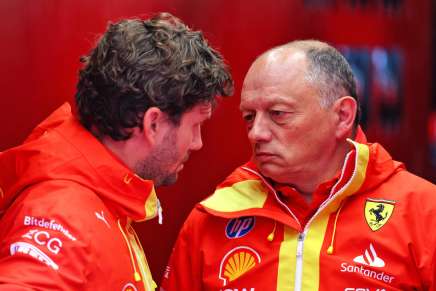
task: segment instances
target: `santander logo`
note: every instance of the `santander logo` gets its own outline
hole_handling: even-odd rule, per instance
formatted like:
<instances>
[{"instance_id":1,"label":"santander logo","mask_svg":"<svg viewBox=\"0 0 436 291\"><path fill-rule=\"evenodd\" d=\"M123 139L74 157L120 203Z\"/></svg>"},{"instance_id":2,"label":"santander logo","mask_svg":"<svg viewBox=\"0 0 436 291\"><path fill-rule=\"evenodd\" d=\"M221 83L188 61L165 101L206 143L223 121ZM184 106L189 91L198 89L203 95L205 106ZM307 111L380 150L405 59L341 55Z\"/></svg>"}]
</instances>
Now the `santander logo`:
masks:
<instances>
[{"instance_id":1,"label":"santander logo","mask_svg":"<svg viewBox=\"0 0 436 291\"><path fill-rule=\"evenodd\" d=\"M373 267L383 267L385 266L385 262L379 257L378 256L372 244L371 242L368 249L370 250L366 249L363 255L358 256L354 258L354 262Z\"/></svg>"},{"instance_id":2,"label":"santander logo","mask_svg":"<svg viewBox=\"0 0 436 291\"><path fill-rule=\"evenodd\" d=\"M358 266L351 264L345 262L341 263L341 272L353 273L357 273L362 276L378 280L378 281L390 284L394 281L395 277L390 275L384 271L376 271L369 268L365 268L364 266L367 266L379 268L385 267L385 261L378 256L372 244L370 242L369 249L365 250L363 255L360 255L354 258L353 261L359 264ZM361 288L347 288L344 290L368 290ZM381 291L385 289L381 289Z\"/></svg>"}]
</instances>

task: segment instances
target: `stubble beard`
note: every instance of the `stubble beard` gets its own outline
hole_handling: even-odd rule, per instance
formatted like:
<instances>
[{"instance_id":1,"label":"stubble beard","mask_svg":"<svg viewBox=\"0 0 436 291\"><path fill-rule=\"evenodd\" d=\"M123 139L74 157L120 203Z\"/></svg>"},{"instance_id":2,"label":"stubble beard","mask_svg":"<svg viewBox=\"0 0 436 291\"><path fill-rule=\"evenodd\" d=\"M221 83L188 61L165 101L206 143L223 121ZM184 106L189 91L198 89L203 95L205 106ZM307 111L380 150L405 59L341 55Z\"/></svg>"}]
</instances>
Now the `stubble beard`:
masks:
<instances>
[{"instance_id":1,"label":"stubble beard","mask_svg":"<svg viewBox=\"0 0 436 291\"><path fill-rule=\"evenodd\" d=\"M153 180L156 187L169 185L174 184L177 180L178 176L177 172L169 172L170 167L175 163L177 159L176 142L176 138L174 134L168 133L165 137L161 145L150 153L147 158L143 160L138 162L135 167L135 172L142 178L148 180Z\"/></svg>"}]
</instances>

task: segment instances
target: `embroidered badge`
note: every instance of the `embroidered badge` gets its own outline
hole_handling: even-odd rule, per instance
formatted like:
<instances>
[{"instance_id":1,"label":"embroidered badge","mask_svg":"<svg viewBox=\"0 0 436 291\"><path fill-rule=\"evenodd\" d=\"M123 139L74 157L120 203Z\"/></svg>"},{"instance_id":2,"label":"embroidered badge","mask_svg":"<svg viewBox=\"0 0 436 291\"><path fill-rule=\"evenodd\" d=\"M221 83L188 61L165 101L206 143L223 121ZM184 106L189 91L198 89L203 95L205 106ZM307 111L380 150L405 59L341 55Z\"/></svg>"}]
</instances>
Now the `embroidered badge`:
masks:
<instances>
[{"instance_id":1,"label":"embroidered badge","mask_svg":"<svg viewBox=\"0 0 436 291\"><path fill-rule=\"evenodd\" d=\"M372 243L370 243L369 248L364 251L363 255L358 255L360 256L355 257L353 261L361 264L370 266L375 267L382 267L386 266L384 260L379 257L378 256L376 252Z\"/></svg>"},{"instance_id":2,"label":"embroidered badge","mask_svg":"<svg viewBox=\"0 0 436 291\"><path fill-rule=\"evenodd\" d=\"M220 268L219 277L223 282L223 286L226 286L229 282L233 281L242 276L253 268L261 262L261 257L256 251L249 247L244 246L240 246L231 250L225 255L221 261Z\"/></svg>"},{"instance_id":3,"label":"embroidered badge","mask_svg":"<svg viewBox=\"0 0 436 291\"><path fill-rule=\"evenodd\" d=\"M395 207L395 201L390 200L378 199L374 199L368 198L365 204L365 219L368 225L372 231L376 231L385 225L390 218L392 214Z\"/></svg>"},{"instance_id":4,"label":"embroidered badge","mask_svg":"<svg viewBox=\"0 0 436 291\"><path fill-rule=\"evenodd\" d=\"M59 270L59 266L47 255L37 247L27 242L15 242L10 245L10 255L12 256L18 254L20 254L30 256L34 258L52 268L57 271Z\"/></svg>"},{"instance_id":5,"label":"embroidered badge","mask_svg":"<svg viewBox=\"0 0 436 291\"><path fill-rule=\"evenodd\" d=\"M242 217L231 219L228 223L225 230L227 238L233 239L242 237L249 233L253 228L255 224L255 217L251 216L247 216L249 217Z\"/></svg>"},{"instance_id":6,"label":"embroidered badge","mask_svg":"<svg viewBox=\"0 0 436 291\"><path fill-rule=\"evenodd\" d=\"M137 291L137 289L132 283L128 283L123 287L122 291Z\"/></svg>"}]
</instances>

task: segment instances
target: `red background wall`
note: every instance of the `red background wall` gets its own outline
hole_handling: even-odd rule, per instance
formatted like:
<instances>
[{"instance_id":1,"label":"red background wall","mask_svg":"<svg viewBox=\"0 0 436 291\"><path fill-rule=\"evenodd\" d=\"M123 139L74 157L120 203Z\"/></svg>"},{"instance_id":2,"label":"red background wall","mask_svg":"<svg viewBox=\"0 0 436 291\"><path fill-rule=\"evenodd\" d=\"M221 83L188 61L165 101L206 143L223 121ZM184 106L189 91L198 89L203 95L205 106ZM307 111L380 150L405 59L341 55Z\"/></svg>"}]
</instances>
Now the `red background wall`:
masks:
<instances>
[{"instance_id":1,"label":"red background wall","mask_svg":"<svg viewBox=\"0 0 436 291\"><path fill-rule=\"evenodd\" d=\"M109 20L115 21L127 17L141 16L146 17L157 11L168 11L178 16L193 28L203 30L210 43L221 51L231 66L236 84L235 96L222 102L214 117L204 128L204 149L193 155L181 175L177 185L159 189L158 193L164 208L164 224L160 227L156 221L136 225L156 280L160 278L181 224L195 203L212 192L215 185L234 168L248 159L250 154L244 128L238 111L239 95L244 74L256 56L270 47L300 38L315 38L330 42L335 45L400 47L404 51L403 95L405 99L400 134L386 137L369 125L368 130L369 139L380 141L386 145L396 159L404 161L412 171L428 178L436 178L428 162L426 123L430 112L431 94L431 0L412 1L398 1L404 4L399 10L384 10L378 3L383 1L366 1L370 3L353 9L347 0L330 1L331 5L325 8L307 8L301 0L249 1L197 0L74 0L0 0L0 83L1 87L0 108L0 151L21 142L34 126L53 110L65 101L73 102L80 55L85 54L93 45L98 34L104 31Z\"/></svg>"}]
</instances>

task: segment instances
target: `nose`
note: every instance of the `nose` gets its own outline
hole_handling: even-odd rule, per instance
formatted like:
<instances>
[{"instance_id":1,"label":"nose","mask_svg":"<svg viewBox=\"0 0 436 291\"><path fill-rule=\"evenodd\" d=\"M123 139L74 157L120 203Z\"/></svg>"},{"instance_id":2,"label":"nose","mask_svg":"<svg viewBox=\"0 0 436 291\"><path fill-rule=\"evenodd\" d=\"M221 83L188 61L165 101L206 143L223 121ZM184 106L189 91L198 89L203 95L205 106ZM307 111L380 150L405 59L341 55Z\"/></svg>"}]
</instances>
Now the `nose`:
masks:
<instances>
[{"instance_id":1,"label":"nose","mask_svg":"<svg viewBox=\"0 0 436 291\"><path fill-rule=\"evenodd\" d=\"M248 136L249 140L253 143L263 142L267 142L271 140L271 132L268 126L266 118L260 114L257 114L254 119L252 125L249 127L248 132Z\"/></svg>"},{"instance_id":2,"label":"nose","mask_svg":"<svg viewBox=\"0 0 436 291\"><path fill-rule=\"evenodd\" d=\"M200 150L203 146L202 138L201 134L201 130L199 128L195 133L193 137L193 139L191 145L191 150L196 151L196 150Z\"/></svg>"}]
</instances>

